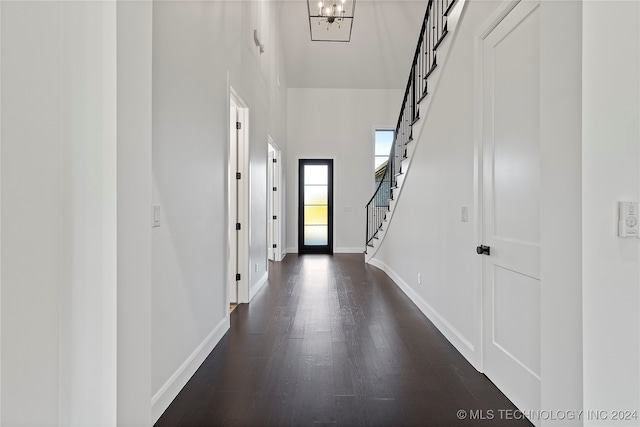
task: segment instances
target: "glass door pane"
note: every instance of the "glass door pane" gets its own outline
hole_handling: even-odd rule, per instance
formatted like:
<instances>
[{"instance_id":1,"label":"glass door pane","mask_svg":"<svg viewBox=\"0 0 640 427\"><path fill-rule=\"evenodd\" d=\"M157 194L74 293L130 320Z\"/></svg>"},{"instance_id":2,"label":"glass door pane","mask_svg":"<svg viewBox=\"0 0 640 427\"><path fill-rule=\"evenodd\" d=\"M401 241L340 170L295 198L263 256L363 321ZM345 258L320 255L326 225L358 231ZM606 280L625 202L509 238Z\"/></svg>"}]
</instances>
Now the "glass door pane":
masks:
<instances>
[{"instance_id":1,"label":"glass door pane","mask_svg":"<svg viewBox=\"0 0 640 427\"><path fill-rule=\"evenodd\" d=\"M300 160L300 203L299 252L332 252L331 244L332 226L331 201L332 189L332 160L310 160Z\"/></svg>"},{"instance_id":2,"label":"glass door pane","mask_svg":"<svg viewBox=\"0 0 640 427\"><path fill-rule=\"evenodd\" d=\"M304 165L304 244L316 246L327 245L328 241L328 201L327 197L328 191L328 179L327 175L328 169L328 165Z\"/></svg>"}]
</instances>

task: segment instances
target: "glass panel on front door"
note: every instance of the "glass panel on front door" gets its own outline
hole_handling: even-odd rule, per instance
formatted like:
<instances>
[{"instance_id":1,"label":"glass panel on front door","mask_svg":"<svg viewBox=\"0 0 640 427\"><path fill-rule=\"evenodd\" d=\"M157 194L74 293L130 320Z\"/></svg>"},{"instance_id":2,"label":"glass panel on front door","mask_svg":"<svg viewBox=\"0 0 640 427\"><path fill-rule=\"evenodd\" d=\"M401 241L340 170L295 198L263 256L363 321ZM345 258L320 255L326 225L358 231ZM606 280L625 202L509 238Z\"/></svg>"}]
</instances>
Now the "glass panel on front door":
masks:
<instances>
[{"instance_id":1,"label":"glass panel on front door","mask_svg":"<svg viewBox=\"0 0 640 427\"><path fill-rule=\"evenodd\" d=\"M314 252L331 253L332 217L331 211L332 205L332 160L324 160L310 159L308 160L300 160L300 227L299 252Z\"/></svg>"}]
</instances>

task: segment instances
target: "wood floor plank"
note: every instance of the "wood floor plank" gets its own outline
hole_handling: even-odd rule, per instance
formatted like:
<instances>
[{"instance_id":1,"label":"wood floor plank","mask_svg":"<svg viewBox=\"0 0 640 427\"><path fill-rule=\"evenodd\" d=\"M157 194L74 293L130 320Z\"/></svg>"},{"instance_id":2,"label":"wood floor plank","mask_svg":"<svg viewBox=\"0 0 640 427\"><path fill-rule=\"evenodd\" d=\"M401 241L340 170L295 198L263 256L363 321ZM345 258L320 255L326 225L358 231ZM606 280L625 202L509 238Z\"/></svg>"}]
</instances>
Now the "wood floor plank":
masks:
<instances>
[{"instance_id":1,"label":"wood floor plank","mask_svg":"<svg viewBox=\"0 0 640 427\"><path fill-rule=\"evenodd\" d=\"M159 427L269 426L531 426L524 420L458 419L457 410L498 414L500 410L515 410L514 406L490 381L471 366L395 284L380 270L364 263L363 256L358 254L314 255L290 255L281 263L269 263L269 282L250 304L240 304L231 314L230 329L155 425Z\"/></svg>"}]
</instances>

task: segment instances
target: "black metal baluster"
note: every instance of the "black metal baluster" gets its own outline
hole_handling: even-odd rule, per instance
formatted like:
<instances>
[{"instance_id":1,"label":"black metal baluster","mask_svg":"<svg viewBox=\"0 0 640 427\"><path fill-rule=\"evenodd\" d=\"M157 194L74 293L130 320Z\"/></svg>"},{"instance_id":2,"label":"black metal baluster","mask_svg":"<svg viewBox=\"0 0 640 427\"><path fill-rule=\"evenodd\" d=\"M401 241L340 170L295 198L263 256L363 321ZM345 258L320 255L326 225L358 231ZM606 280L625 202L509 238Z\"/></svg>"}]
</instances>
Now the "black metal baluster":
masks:
<instances>
[{"instance_id":1,"label":"black metal baluster","mask_svg":"<svg viewBox=\"0 0 640 427\"><path fill-rule=\"evenodd\" d=\"M421 101L424 97L426 92L426 82L423 77L424 77L424 61L423 48L424 32L422 32L421 35L419 44L418 48L419 56L420 68L420 72L419 79L421 84L420 99Z\"/></svg>"},{"instance_id":2,"label":"black metal baluster","mask_svg":"<svg viewBox=\"0 0 640 427\"><path fill-rule=\"evenodd\" d=\"M436 25L438 33L438 45L440 44L442 33L442 4L441 0L436 0Z\"/></svg>"},{"instance_id":3,"label":"black metal baluster","mask_svg":"<svg viewBox=\"0 0 640 427\"><path fill-rule=\"evenodd\" d=\"M431 34L431 48L432 60L431 69L435 68L436 60L436 50L435 52L437 40L436 24L436 20L435 7L432 7L431 14L430 24Z\"/></svg>"},{"instance_id":4,"label":"black metal baluster","mask_svg":"<svg viewBox=\"0 0 640 427\"><path fill-rule=\"evenodd\" d=\"M433 67L433 39L432 20L431 15L432 17L432 10L430 6L429 8L427 26L426 32L428 39L428 47L427 45L428 53L428 70L426 76L428 77ZM430 5L431 7L431 2Z\"/></svg>"}]
</instances>

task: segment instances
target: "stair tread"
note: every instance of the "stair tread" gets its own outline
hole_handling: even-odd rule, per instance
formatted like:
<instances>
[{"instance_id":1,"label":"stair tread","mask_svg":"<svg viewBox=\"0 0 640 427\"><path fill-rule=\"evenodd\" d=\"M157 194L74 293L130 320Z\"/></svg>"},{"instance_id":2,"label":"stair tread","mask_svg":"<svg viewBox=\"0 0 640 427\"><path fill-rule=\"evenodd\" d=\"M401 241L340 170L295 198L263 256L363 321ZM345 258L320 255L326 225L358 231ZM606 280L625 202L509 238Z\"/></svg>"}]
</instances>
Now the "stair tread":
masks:
<instances>
[{"instance_id":1,"label":"stair tread","mask_svg":"<svg viewBox=\"0 0 640 427\"><path fill-rule=\"evenodd\" d=\"M419 104L427 97L428 93L425 87L425 90L421 96L418 100L417 103Z\"/></svg>"},{"instance_id":2,"label":"stair tread","mask_svg":"<svg viewBox=\"0 0 640 427\"><path fill-rule=\"evenodd\" d=\"M433 49L436 50L443 41L448 33L447 29L445 28L442 35L441 36L439 40L435 44Z\"/></svg>"},{"instance_id":3,"label":"stair tread","mask_svg":"<svg viewBox=\"0 0 640 427\"><path fill-rule=\"evenodd\" d=\"M424 78L426 80L433 72L437 67L436 57L434 57L434 62L431 67L426 74Z\"/></svg>"},{"instance_id":4,"label":"stair tread","mask_svg":"<svg viewBox=\"0 0 640 427\"><path fill-rule=\"evenodd\" d=\"M444 16L448 16L454 6L455 6L456 2L457 1L453 1L447 8L444 12L443 14Z\"/></svg>"}]
</instances>

